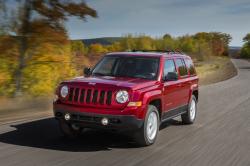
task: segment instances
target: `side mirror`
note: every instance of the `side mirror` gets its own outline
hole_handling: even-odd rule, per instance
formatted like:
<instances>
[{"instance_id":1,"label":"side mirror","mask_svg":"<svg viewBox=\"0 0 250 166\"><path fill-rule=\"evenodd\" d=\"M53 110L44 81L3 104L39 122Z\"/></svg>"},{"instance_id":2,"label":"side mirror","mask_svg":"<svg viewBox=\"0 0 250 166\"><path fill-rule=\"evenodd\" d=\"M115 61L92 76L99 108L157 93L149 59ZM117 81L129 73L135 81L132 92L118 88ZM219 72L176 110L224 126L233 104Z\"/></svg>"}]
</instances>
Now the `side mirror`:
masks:
<instances>
[{"instance_id":1,"label":"side mirror","mask_svg":"<svg viewBox=\"0 0 250 166\"><path fill-rule=\"evenodd\" d=\"M175 72L170 72L165 76L164 81L177 81L178 79L178 74Z\"/></svg>"},{"instance_id":2,"label":"side mirror","mask_svg":"<svg viewBox=\"0 0 250 166\"><path fill-rule=\"evenodd\" d=\"M83 72L84 74L84 76L90 76L91 72L91 68L84 68Z\"/></svg>"}]
</instances>

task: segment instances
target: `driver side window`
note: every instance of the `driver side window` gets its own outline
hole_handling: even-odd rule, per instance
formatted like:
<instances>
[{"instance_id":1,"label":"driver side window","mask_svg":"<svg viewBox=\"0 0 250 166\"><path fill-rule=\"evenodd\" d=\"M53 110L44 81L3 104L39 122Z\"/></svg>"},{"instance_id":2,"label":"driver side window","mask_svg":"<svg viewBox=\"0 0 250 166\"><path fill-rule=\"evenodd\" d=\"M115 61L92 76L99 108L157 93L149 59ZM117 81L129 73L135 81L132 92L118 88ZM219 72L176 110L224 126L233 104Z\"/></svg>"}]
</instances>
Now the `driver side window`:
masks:
<instances>
[{"instance_id":1,"label":"driver side window","mask_svg":"<svg viewBox=\"0 0 250 166\"><path fill-rule=\"evenodd\" d=\"M173 60L169 59L165 61L164 68L163 77L165 78L169 72L176 72L176 70L175 65Z\"/></svg>"}]
</instances>

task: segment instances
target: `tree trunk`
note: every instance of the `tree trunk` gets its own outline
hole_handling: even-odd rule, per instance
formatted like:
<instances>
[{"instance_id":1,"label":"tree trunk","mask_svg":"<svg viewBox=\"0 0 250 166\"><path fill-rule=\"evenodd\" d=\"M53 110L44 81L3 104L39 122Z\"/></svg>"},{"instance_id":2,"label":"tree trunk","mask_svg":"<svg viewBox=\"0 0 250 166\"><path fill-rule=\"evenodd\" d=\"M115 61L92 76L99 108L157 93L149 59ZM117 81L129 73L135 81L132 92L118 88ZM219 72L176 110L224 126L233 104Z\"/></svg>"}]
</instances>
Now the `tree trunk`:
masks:
<instances>
[{"instance_id":1,"label":"tree trunk","mask_svg":"<svg viewBox=\"0 0 250 166\"><path fill-rule=\"evenodd\" d=\"M28 43L27 39L29 35L30 31L30 27L31 9L31 4L30 0L25 0L25 1L22 11L21 9L22 14L21 15L21 25L19 29L18 27L18 34L17 32L19 43L19 50L20 54L19 57L18 66L14 74L14 76L16 87L14 95L15 97L18 96L22 95L22 86L23 70L26 66L26 56L28 48Z\"/></svg>"},{"instance_id":2,"label":"tree trunk","mask_svg":"<svg viewBox=\"0 0 250 166\"><path fill-rule=\"evenodd\" d=\"M17 97L22 95L22 85L23 69L25 68L26 64L25 60L25 56L27 49L27 38L23 36L21 36L19 40L20 47L19 51L20 53L19 57L19 61L18 61L19 63L17 68L15 72L15 76L14 76L16 87L14 96Z\"/></svg>"}]
</instances>

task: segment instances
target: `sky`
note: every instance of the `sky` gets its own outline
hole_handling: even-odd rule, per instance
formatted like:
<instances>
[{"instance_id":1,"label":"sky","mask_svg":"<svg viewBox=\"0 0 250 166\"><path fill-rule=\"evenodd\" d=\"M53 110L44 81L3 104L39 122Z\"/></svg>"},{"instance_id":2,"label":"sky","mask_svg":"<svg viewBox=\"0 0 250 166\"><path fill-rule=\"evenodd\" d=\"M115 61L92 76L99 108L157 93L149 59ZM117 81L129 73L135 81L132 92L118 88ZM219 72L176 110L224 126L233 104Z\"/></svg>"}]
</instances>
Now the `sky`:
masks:
<instances>
[{"instance_id":1,"label":"sky","mask_svg":"<svg viewBox=\"0 0 250 166\"><path fill-rule=\"evenodd\" d=\"M98 18L92 18L88 17L87 22L74 18L70 18L66 25L69 31L69 35L71 39L84 39L102 37L116 37L123 36L129 33L134 34L145 34L154 37L160 37L167 33L175 37L187 34L194 34L201 31L208 32L222 32L231 34L233 38L232 42L229 44L232 46L242 46L242 38L248 33L250 33L250 0L84 0L87 4L98 12Z\"/></svg>"}]
</instances>

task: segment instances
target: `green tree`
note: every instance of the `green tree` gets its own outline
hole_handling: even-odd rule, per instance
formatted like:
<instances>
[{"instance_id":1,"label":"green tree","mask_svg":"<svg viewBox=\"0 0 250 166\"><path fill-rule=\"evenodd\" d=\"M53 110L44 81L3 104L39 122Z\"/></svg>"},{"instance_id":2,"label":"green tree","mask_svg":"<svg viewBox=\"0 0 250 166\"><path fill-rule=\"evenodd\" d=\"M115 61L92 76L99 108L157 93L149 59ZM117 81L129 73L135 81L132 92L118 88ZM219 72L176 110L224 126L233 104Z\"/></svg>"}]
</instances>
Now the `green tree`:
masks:
<instances>
[{"instance_id":1,"label":"green tree","mask_svg":"<svg viewBox=\"0 0 250 166\"><path fill-rule=\"evenodd\" d=\"M120 42L121 49L125 51L130 51L136 49L136 41L132 34L127 34L129 35L124 36Z\"/></svg>"},{"instance_id":2,"label":"green tree","mask_svg":"<svg viewBox=\"0 0 250 166\"><path fill-rule=\"evenodd\" d=\"M250 58L250 33L248 33L243 39L244 44L241 50L240 55L242 58Z\"/></svg>"},{"instance_id":3,"label":"green tree","mask_svg":"<svg viewBox=\"0 0 250 166\"><path fill-rule=\"evenodd\" d=\"M165 38L164 41L164 48L168 50L174 50L178 49L178 42L173 38Z\"/></svg>"},{"instance_id":4,"label":"green tree","mask_svg":"<svg viewBox=\"0 0 250 166\"><path fill-rule=\"evenodd\" d=\"M249 33L243 38L243 42L244 42L250 45L250 33Z\"/></svg>"},{"instance_id":5,"label":"green tree","mask_svg":"<svg viewBox=\"0 0 250 166\"><path fill-rule=\"evenodd\" d=\"M182 52L193 53L195 50L195 44L194 40L191 36L185 35L187 36L183 36L179 38L179 42L178 40L180 50L184 51Z\"/></svg>"},{"instance_id":6,"label":"green tree","mask_svg":"<svg viewBox=\"0 0 250 166\"><path fill-rule=\"evenodd\" d=\"M170 34L165 34L163 37L163 39L169 39L170 38L171 39L172 38Z\"/></svg>"},{"instance_id":7,"label":"green tree","mask_svg":"<svg viewBox=\"0 0 250 166\"><path fill-rule=\"evenodd\" d=\"M44 44L42 43L58 44L67 43L67 35L66 31L64 27L64 22L67 21L70 16L75 16L82 20L86 20L86 16L97 17L96 11L91 8L84 2L74 1L52 0L16 0L17 5L16 8L9 8L5 5L6 1L1 0L1 5L0 10L6 14L6 18L4 20L1 25L5 25L6 29L8 33L14 35L19 42L17 65L14 73L13 77L15 81L15 94L21 94L22 88L23 73L29 62L33 57L37 51ZM8 17L11 12L12 17Z\"/></svg>"}]
</instances>

